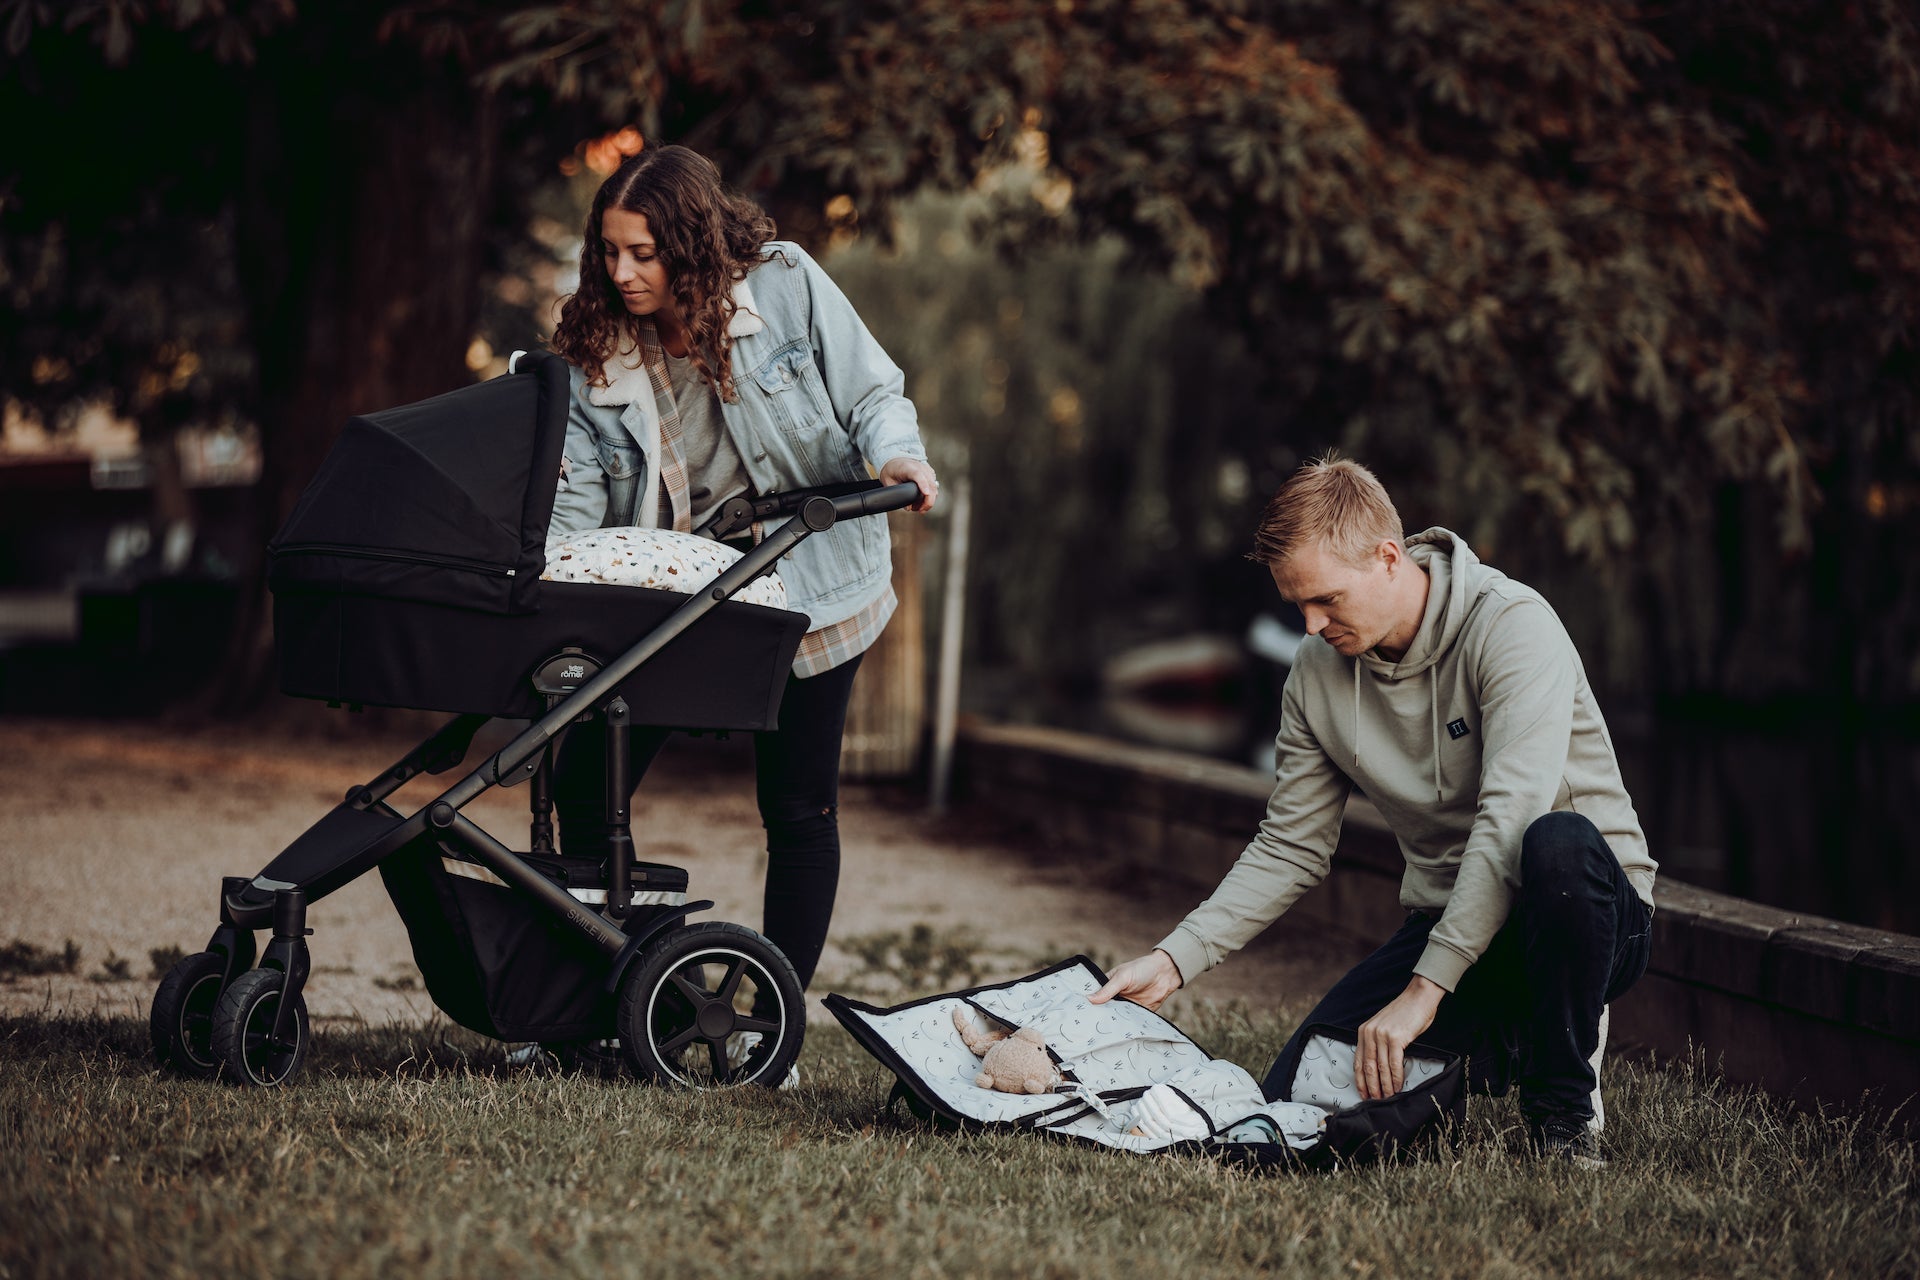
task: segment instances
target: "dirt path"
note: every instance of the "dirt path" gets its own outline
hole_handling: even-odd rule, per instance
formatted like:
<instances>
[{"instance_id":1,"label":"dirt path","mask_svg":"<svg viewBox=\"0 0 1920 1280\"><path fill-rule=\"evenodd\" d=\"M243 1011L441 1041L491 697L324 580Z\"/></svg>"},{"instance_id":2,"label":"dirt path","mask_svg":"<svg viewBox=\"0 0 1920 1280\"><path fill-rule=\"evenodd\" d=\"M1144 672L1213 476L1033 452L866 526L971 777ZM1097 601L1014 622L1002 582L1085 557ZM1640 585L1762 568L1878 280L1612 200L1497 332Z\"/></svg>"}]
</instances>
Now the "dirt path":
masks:
<instances>
[{"instance_id":1,"label":"dirt path","mask_svg":"<svg viewBox=\"0 0 1920 1280\"><path fill-rule=\"evenodd\" d=\"M103 1010L144 1016L153 987L148 952L158 948L200 949L212 928L220 875L253 873L357 783L364 782L414 744L389 730L364 729L342 716L341 737L286 739L252 727L179 734L140 724L0 719L0 948L20 942L56 952L70 938L82 951L75 974L0 978L0 1012ZM1193 902L1193 891L1104 873L1086 861L1059 861L976 812L935 819L904 789L851 785L842 797L843 871L834 933L812 992L873 989L880 977L858 953L859 940L925 923L942 942L964 927L978 939L971 952L981 978L1014 975L1083 950L1105 965L1148 949ZM686 741L671 746L640 794L634 825L643 858L688 867L695 895L718 902L705 917L758 925L764 853L752 795L750 758L741 744ZM312 907L314 973L306 993L316 1020L419 1020L436 1012L419 985L407 937L376 876L366 876ZM1322 990L1360 955L1351 943L1283 929L1175 998L1299 1002ZM511 846L525 844L525 795L518 790L485 796L467 811ZM402 791L403 808L431 797L432 779ZM104 981L114 957L125 958L126 980Z\"/></svg>"}]
</instances>

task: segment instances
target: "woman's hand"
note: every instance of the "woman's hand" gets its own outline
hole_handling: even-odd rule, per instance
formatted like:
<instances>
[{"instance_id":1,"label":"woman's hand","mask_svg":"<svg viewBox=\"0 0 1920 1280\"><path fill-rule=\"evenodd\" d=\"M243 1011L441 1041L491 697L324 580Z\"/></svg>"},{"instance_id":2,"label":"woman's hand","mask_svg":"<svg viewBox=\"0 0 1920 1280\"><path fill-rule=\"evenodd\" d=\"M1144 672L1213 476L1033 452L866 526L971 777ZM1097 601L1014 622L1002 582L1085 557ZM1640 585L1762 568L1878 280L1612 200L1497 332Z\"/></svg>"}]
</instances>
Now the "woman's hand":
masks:
<instances>
[{"instance_id":1,"label":"woman's hand","mask_svg":"<svg viewBox=\"0 0 1920 1280\"><path fill-rule=\"evenodd\" d=\"M919 489L921 498L908 509L917 512L929 512L935 504L939 490L939 484L932 469L926 462L902 455L889 460L881 469L878 477L883 484L890 485L913 482Z\"/></svg>"}]
</instances>

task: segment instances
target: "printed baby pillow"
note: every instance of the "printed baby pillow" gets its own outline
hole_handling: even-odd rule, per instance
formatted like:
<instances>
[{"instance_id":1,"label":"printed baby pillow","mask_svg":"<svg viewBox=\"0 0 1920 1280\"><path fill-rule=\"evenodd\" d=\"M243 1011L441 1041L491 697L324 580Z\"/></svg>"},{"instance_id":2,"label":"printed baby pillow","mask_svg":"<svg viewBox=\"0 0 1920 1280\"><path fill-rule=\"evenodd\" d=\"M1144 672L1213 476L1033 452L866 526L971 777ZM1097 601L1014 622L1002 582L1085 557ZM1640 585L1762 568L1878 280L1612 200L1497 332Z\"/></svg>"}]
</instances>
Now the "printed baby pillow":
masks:
<instances>
[{"instance_id":1,"label":"printed baby pillow","mask_svg":"<svg viewBox=\"0 0 1920 1280\"><path fill-rule=\"evenodd\" d=\"M707 586L742 557L732 546L694 535L670 530L635 527L609 527L556 536L548 541L545 580L630 586L692 594ZM782 609L787 607L786 589L777 576L770 573L753 581L731 598L737 601Z\"/></svg>"}]
</instances>

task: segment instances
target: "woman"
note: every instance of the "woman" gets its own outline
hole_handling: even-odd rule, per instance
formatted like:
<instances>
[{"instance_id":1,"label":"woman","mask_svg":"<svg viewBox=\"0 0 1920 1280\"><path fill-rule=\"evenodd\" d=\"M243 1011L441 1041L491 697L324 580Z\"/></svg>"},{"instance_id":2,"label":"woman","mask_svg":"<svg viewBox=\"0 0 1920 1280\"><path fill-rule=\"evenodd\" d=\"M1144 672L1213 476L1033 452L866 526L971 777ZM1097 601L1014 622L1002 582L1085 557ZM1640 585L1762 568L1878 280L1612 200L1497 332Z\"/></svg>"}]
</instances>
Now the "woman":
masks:
<instances>
[{"instance_id":1,"label":"woman","mask_svg":"<svg viewBox=\"0 0 1920 1280\"><path fill-rule=\"evenodd\" d=\"M938 491L899 372L829 278L798 245L774 240L774 222L758 205L724 188L716 167L688 148L668 146L633 155L600 187L587 220L578 289L566 302L551 346L573 367L570 423L552 531L635 525L691 531L729 498L866 479L870 463L884 482L917 484L916 512L931 510ZM755 734L757 797L769 847L763 931L791 960L803 986L810 982L826 939L838 878L837 784L842 733L854 673L895 608L885 520L860 518L800 543L779 566L790 606L812 619L785 689L777 730ZM605 852L604 729L598 722L575 730L556 770L555 797L564 848L573 857ZM630 729L635 784L665 740L663 730Z\"/></svg>"}]
</instances>

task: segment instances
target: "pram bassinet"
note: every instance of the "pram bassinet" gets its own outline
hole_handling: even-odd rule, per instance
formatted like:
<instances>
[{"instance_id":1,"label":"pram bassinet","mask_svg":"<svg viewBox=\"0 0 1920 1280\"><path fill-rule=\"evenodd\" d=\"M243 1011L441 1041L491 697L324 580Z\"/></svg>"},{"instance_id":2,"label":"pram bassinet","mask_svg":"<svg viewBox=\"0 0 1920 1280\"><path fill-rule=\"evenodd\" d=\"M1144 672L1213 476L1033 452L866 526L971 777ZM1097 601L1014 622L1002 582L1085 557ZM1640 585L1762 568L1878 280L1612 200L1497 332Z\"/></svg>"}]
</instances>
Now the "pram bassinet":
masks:
<instances>
[{"instance_id":1,"label":"pram bassinet","mask_svg":"<svg viewBox=\"0 0 1920 1280\"><path fill-rule=\"evenodd\" d=\"M684 922L711 902L685 902L684 872L634 862L625 797L631 792L623 735L608 735L608 858L588 867L558 856L553 840L550 770L558 742L579 718L679 728L771 728L806 616L730 599L804 539L843 520L901 508L918 498L914 485L849 487L751 499L749 517L793 516L696 594L540 580L568 418L569 375L557 358L534 357L516 374L419 403L354 419L270 547L282 688L301 697L457 712L456 719L337 806L252 877L224 881L220 924L205 950L185 959L165 977L151 1007L156 1056L180 1073L275 1085L297 1072L306 1047L307 904L377 866L408 929L430 994L457 1022L501 1038L617 1040L628 1064L644 1077L706 1086L781 1079L800 1047L805 1009L791 966L770 942L736 924ZM433 801L405 814L388 801L408 780L459 766L482 723L496 716L532 722ZM531 850L516 853L464 815L463 808L490 787L529 784ZM256 969L253 930L272 925L273 938Z\"/></svg>"},{"instance_id":2,"label":"pram bassinet","mask_svg":"<svg viewBox=\"0 0 1920 1280\"><path fill-rule=\"evenodd\" d=\"M628 587L542 581L545 549L567 426L568 382L559 361L546 361L535 376L508 376L351 421L270 548L276 643L284 692L337 702L532 719L546 709L527 675L541 660L571 648L602 662L623 651L687 602L683 594ZM702 620L699 645L670 646L620 686L635 723L692 729L765 729L777 722L779 697L807 618L802 614L727 601Z\"/></svg>"}]
</instances>

